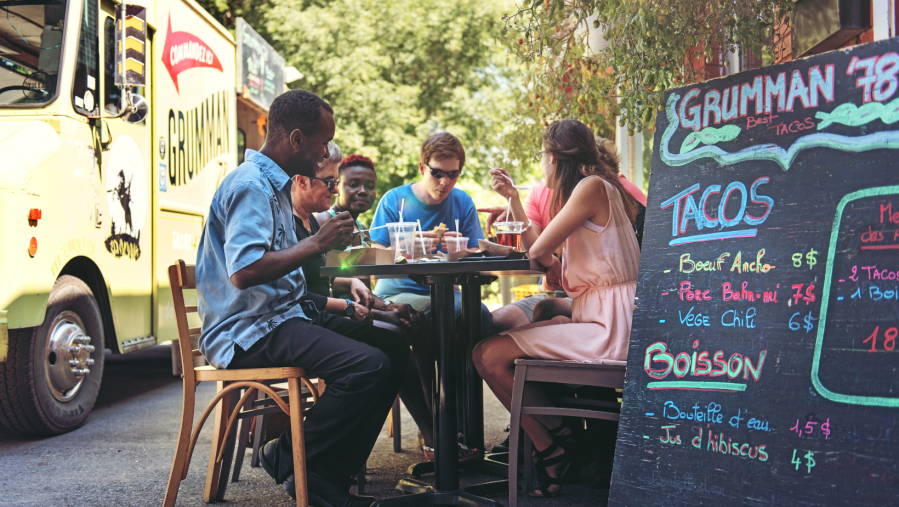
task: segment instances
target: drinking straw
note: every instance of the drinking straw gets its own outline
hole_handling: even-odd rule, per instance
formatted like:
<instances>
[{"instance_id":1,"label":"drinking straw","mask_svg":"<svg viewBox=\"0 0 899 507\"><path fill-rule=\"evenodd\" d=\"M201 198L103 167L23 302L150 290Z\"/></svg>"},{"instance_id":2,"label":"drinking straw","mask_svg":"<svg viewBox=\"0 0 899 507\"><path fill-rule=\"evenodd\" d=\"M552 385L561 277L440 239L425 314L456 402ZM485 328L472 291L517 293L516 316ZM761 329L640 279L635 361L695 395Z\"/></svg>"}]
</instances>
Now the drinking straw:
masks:
<instances>
[{"instance_id":1,"label":"drinking straw","mask_svg":"<svg viewBox=\"0 0 899 507\"><path fill-rule=\"evenodd\" d=\"M401 202L401 206L399 212L399 222L401 223L403 222L403 218L404 198L403 198Z\"/></svg>"},{"instance_id":2,"label":"drinking straw","mask_svg":"<svg viewBox=\"0 0 899 507\"><path fill-rule=\"evenodd\" d=\"M423 255L425 255L429 252L426 252L424 239L423 234L423 229L419 218L416 220L418 227L418 229L420 234L419 238L422 245L422 249Z\"/></svg>"},{"instance_id":3,"label":"drinking straw","mask_svg":"<svg viewBox=\"0 0 899 507\"><path fill-rule=\"evenodd\" d=\"M456 233L459 233L459 219L455 219L455 225Z\"/></svg>"},{"instance_id":4,"label":"drinking straw","mask_svg":"<svg viewBox=\"0 0 899 507\"><path fill-rule=\"evenodd\" d=\"M512 221L511 216L511 210L510 212L511 206L511 197L510 197L508 202L507 209L506 218L506 222L510 222Z\"/></svg>"}]
</instances>

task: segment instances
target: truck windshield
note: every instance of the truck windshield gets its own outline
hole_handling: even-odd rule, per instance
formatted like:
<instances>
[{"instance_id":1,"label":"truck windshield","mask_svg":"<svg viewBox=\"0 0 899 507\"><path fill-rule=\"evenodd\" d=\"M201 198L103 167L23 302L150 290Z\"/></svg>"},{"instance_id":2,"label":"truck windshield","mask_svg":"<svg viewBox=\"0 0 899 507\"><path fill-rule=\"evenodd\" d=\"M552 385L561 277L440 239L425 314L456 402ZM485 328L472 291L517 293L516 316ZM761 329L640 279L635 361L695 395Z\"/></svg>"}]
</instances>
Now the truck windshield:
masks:
<instances>
[{"instance_id":1,"label":"truck windshield","mask_svg":"<svg viewBox=\"0 0 899 507\"><path fill-rule=\"evenodd\" d=\"M67 0L25 0L0 2L0 106L15 104L26 105L47 103L55 96L60 65L60 57Z\"/></svg>"}]
</instances>

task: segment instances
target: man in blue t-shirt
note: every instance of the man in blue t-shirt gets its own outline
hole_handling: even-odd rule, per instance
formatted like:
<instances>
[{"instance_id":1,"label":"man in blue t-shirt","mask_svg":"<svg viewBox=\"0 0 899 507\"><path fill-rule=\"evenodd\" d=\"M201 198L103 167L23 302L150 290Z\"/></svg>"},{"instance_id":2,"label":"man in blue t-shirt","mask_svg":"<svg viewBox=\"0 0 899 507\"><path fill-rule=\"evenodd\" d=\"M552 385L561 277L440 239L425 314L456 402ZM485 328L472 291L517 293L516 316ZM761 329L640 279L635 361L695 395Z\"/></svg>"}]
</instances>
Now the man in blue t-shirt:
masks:
<instances>
[{"instance_id":1,"label":"man in blue t-shirt","mask_svg":"<svg viewBox=\"0 0 899 507\"><path fill-rule=\"evenodd\" d=\"M478 250L478 240L484 237L473 200L464 191L454 188L465 162L465 152L460 140L451 134L445 132L432 135L425 140L420 150L419 171L422 176L421 181L392 189L385 194L380 202L371 225L372 229L393 222L399 222L399 209L403 204L403 221L410 222L420 221L425 236L434 235L428 231L444 223L449 230L443 235L447 237L461 236L469 238L467 248L474 251ZM397 279L378 279L374 292L378 297L399 304L408 304L417 310L430 314L430 286L418 284L407 278ZM492 335L492 315L482 303L481 340ZM371 231L371 240L388 248L390 243L387 227ZM455 308L457 318L461 312L461 292L455 291ZM445 243L441 243L437 250L445 252ZM459 220L459 232L455 232L455 220Z\"/></svg>"}]
</instances>

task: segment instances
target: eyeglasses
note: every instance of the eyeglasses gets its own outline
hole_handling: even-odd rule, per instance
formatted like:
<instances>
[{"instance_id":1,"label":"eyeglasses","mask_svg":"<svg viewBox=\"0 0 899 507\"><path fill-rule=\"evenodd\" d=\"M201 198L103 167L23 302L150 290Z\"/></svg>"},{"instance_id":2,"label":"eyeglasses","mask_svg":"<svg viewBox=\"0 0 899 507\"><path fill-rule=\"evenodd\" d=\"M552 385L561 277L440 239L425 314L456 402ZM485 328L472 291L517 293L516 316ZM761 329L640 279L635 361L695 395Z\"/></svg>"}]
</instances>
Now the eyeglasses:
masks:
<instances>
[{"instance_id":1,"label":"eyeglasses","mask_svg":"<svg viewBox=\"0 0 899 507\"><path fill-rule=\"evenodd\" d=\"M535 152L534 155L535 160L539 162L542 158L542 154L550 152L550 150L543 150L541 151Z\"/></svg>"},{"instance_id":2,"label":"eyeglasses","mask_svg":"<svg viewBox=\"0 0 899 507\"><path fill-rule=\"evenodd\" d=\"M333 191L340 183L340 178L336 179L330 178L326 179L320 178L313 176L309 177L312 179L321 181L325 183L329 191Z\"/></svg>"},{"instance_id":3,"label":"eyeglasses","mask_svg":"<svg viewBox=\"0 0 899 507\"><path fill-rule=\"evenodd\" d=\"M459 177L462 171L461 169L452 171L445 171L437 169L432 168L428 165L425 166L430 170L431 174L434 178L439 179L446 177L454 180Z\"/></svg>"}]
</instances>

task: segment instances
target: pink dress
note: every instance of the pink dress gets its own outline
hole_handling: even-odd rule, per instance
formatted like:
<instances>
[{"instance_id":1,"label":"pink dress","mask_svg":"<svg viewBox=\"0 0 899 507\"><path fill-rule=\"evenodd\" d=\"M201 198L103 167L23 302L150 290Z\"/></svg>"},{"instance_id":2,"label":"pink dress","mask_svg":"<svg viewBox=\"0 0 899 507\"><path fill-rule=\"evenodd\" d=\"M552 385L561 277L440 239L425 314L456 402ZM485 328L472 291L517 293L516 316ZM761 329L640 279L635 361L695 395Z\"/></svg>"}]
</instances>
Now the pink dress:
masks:
<instances>
[{"instance_id":1,"label":"pink dress","mask_svg":"<svg viewBox=\"0 0 899 507\"><path fill-rule=\"evenodd\" d=\"M572 318L559 316L549 321L535 323L506 332L526 354L535 358L591 362L603 359L626 360L634 306L640 253L633 228L625 212L620 193L609 183L603 179L610 204L610 219L604 228L586 220L566 241L562 262L562 279L564 288L572 300Z\"/></svg>"}]
</instances>

